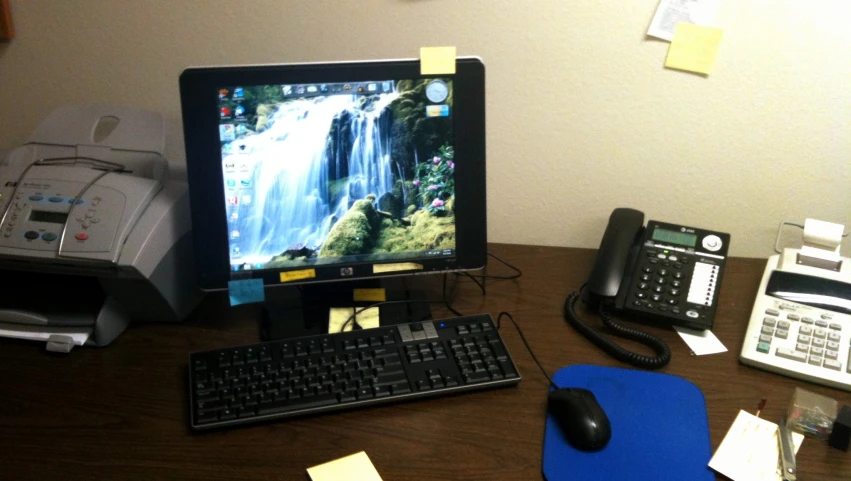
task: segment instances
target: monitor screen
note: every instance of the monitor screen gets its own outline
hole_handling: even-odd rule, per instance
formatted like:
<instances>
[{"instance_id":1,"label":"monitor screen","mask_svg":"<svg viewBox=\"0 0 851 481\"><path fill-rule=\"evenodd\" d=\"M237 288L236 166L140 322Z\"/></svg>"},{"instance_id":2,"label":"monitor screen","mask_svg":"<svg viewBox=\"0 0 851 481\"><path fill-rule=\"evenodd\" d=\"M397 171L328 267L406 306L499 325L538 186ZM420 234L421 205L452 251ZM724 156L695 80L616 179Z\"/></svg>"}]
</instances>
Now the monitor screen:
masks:
<instances>
[{"instance_id":1,"label":"monitor screen","mask_svg":"<svg viewBox=\"0 0 851 481\"><path fill-rule=\"evenodd\" d=\"M422 79L382 79L325 83L242 86L226 86L218 89L219 138L221 150L225 213L228 224L227 240L232 271L288 268L455 255L455 165L451 78Z\"/></svg>"},{"instance_id":2,"label":"monitor screen","mask_svg":"<svg viewBox=\"0 0 851 481\"><path fill-rule=\"evenodd\" d=\"M418 60L346 63L194 68L183 71L180 83L198 284L205 289L225 288L230 279L262 278L265 284L346 280L392 275L482 268L486 258L486 223L484 113L484 67L478 59L458 59L455 74L420 76Z\"/></svg>"}]
</instances>

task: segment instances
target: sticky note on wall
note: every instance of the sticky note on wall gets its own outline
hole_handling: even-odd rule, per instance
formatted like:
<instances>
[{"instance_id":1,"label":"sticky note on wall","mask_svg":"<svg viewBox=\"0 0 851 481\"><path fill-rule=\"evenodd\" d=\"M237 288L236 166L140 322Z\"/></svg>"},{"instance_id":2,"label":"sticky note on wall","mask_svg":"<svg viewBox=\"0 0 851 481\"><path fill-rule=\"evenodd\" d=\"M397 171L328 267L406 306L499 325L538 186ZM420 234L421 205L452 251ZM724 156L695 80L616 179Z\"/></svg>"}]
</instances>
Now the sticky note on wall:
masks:
<instances>
[{"instance_id":1,"label":"sticky note on wall","mask_svg":"<svg viewBox=\"0 0 851 481\"><path fill-rule=\"evenodd\" d=\"M723 31L717 28L695 25L687 23L678 23L665 62L665 67L709 75L712 71L717 57Z\"/></svg>"},{"instance_id":2,"label":"sticky note on wall","mask_svg":"<svg viewBox=\"0 0 851 481\"><path fill-rule=\"evenodd\" d=\"M421 75L431 75L456 74L456 47L422 47L420 51Z\"/></svg>"}]
</instances>

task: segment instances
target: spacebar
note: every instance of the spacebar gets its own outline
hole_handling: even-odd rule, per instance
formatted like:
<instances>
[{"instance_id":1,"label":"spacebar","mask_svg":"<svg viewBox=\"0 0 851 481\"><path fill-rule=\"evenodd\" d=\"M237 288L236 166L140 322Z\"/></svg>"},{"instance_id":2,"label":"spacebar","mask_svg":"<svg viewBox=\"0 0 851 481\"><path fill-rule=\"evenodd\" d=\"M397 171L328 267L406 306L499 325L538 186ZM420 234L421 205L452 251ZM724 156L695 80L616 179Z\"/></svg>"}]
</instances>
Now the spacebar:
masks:
<instances>
[{"instance_id":1,"label":"spacebar","mask_svg":"<svg viewBox=\"0 0 851 481\"><path fill-rule=\"evenodd\" d=\"M259 408L258 415L277 413L305 409L334 405L338 403L336 395L330 394L315 396L304 399L283 400L261 405Z\"/></svg>"}]
</instances>

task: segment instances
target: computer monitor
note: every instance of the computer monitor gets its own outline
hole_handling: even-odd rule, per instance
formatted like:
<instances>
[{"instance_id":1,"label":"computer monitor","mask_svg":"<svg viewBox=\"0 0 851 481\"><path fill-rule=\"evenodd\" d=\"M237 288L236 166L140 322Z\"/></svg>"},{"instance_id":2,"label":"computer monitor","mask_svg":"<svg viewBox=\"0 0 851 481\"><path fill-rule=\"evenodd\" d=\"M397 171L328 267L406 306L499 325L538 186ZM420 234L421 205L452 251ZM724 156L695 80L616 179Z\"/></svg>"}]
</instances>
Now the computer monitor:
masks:
<instances>
[{"instance_id":1,"label":"computer monitor","mask_svg":"<svg viewBox=\"0 0 851 481\"><path fill-rule=\"evenodd\" d=\"M484 66L478 58L458 58L454 75L421 75L418 60L191 68L179 77L198 282L205 290L225 289L231 280L262 279L266 286L361 280L392 276L479 269L486 263L486 222Z\"/></svg>"}]
</instances>

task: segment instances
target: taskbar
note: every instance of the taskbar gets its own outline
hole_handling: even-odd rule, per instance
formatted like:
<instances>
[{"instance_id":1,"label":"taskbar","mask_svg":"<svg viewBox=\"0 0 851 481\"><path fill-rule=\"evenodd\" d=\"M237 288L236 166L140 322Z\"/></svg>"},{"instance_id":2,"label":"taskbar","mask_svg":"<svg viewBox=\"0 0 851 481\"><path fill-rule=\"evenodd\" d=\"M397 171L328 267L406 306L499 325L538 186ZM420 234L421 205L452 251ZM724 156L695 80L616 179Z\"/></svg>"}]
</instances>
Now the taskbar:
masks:
<instances>
[{"instance_id":1,"label":"taskbar","mask_svg":"<svg viewBox=\"0 0 851 481\"><path fill-rule=\"evenodd\" d=\"M455 249L433 249L431 250L419 252L413 255L409 252L397 257L384 257L376 258L376 254L372 254L348 256L344 258L330 259L326 262L318 261L314 263L307 263L303 262L296 265L289 266L275 265L270 266L268 262L260 263L238 262L232 262L230 267L232 272L236 272L266 270L283 271L294 269L301 269L319 267L328 267L336 265L369 263L378 264L406 262L416 262L419 260L426 260L445 257L448 258L455 256Z\"/></svg>"}]
</instances>

